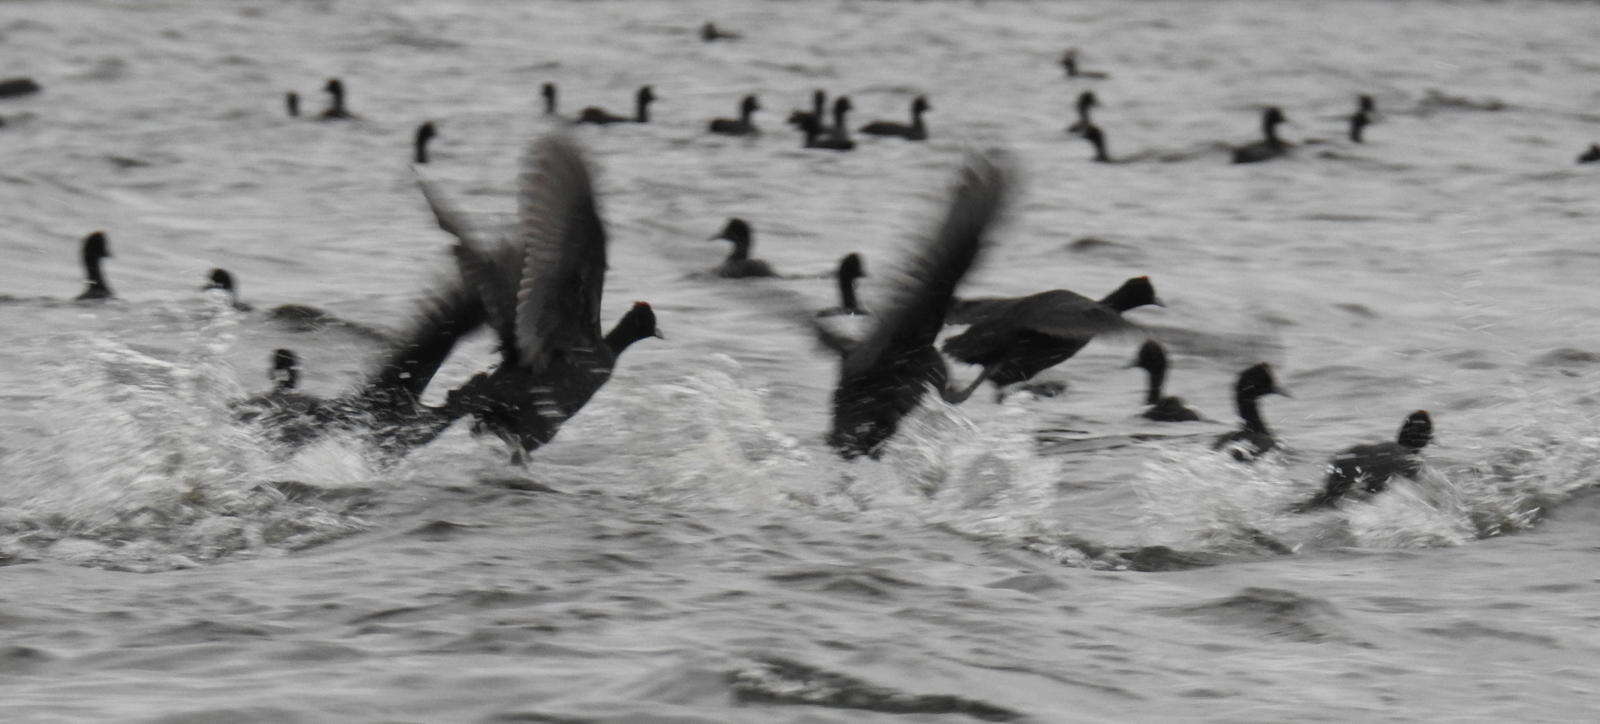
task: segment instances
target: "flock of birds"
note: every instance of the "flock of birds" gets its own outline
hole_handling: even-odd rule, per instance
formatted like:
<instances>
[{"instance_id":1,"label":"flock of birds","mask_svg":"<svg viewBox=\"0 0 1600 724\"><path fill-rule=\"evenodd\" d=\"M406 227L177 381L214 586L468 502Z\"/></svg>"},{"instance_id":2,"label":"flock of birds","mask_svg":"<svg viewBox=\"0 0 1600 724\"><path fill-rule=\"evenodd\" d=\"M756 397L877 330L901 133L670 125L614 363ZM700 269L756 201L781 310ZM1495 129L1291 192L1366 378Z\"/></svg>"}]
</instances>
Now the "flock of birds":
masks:
<instances>
[{"instance_id":1,"label":"flock of birds","mask_svg":"<svg viewBox=\"0 0 1600 724\"><path fill-rule=\"evenodd\" d=\"M661 335L651 305L637 301L608 332L599 326L608 237L597 209L590 164L578 143L561 131L533 142L522 164L516 229L499 239L477 232L424 178L419 187L440 228L453 238L454 269L444 274L359 387L336 398L322 399L299 392L300 360L291 349L273 351L271 391L233 403L236 415L291 451L330 433L354 433L393 457L431 441L458 420L470 417L473 434L495 434L510 446L514 463L544 444L604 386L620 356L635 342ZM987 231L1003 211L1012 177L1002 157L974 154L962 168L941 222L903 262L904 272L874 311L861 306L854 284L866 274L860 254L844 256L837 269L840 306L816 313L812 326L818 341L840 358L827 442L844 458L878 457L906 415L932 390L949 404L961 404L986 382L999 397L1076 354L1098 335L1141 335L1144 330L1121 316L1133 308L1160 304L1149 277L1135 277L1097 301L1061 288L1018 298L957 298L957 286L983 255ZM1396 476L1416 478L1433 431L1429 413L1419 410L1407 416L1393 442L1353 446L1331 459L1321 493L1296 508L1301 511L1327 507L1346 497L1377 494ZM1264 361L1240 372L1233 390L1241 427L1215 437L1211 448L1247 463L1280 446L1259 410L1261 396L1286 395ZM449 391L440 407L421 403L422 394L460 339L485 326L499 338L500 363ZM788 116L808 149L851 151L849 97L815 91L811 108ZM1203 420L1179 398L1163 394L1169 362L1160 342L1146 338L1132 364L1149 374L1143 418L1168 424ZM712 239L729 241L733 249L715 273L729 279L777 276L769 264L751 256L753 229L747 221L732 217ZM637 90L631 116L589 106L570 119L560 115L556 85L543 84L544 114L576 124L648 123L655 92L649 84ZM1232 163L1257 163L1285 156L1293 146L1275 133L1287 116L1277 107L1263 110L1261 141L1231 148ZM100 262L111 255L106 234L96 230L81 242L87 284L78 301L114 298ZM923 141L930 135L923 116L933 108L925 96L911 101L909 122L877 121L857 128L858 133ZM1104 133L1090 117L1099 100L1086 90L1076 99L1077 121L1068 130L1093 145L1095 162L1113 163ZM760 134L752 116L762 108L756 95L742 97L737 117L711 119L707 133L737 136ZM330 78L322 88L330 99L317 118L333 121L353 119L341 80ZM1358 144L1377 111L1372 97L1361 95L1349 120L1348 139ZM246 312L229 271L215 269L204 287L223 291L234 308ZM437 128L431 120L416 128L413 161L424 165ZM1071 78L1105 79L1106 73L1079 68L1077 50L1068 50L1060 64ZM849 335L827 321L840 315L873 320L866 335ZM976 378L964 384L953 381L946 357L980 368ZM315 309L290 305L272 310L274 316L317 318ZM707 43L740 37L706 22L700 34ZM38 92L37 84L0 80L0 92ZM291 91L284 99L289 116L300 116L300 97ZM1600 144L1595 144L1578 161L1600 161ZM946 325L967 327L935 345ZM1033 382L1031 390L1044 396L1060 390Z\"/></svg>"}]
</instances>

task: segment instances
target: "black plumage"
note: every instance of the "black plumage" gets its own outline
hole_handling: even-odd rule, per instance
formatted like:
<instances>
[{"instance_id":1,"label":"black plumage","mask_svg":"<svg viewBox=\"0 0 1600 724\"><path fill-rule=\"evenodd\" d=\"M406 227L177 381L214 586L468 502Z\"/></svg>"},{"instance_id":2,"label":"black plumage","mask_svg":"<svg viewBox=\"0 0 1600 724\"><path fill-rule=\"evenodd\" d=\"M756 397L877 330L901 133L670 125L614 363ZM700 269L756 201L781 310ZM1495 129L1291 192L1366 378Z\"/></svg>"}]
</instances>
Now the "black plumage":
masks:
<instances>
[{"instance_id":1,"label":"black plumage","mask_svg":"<svg viewBox=\"0 0 1600 724\"><path fill-rule=\"evenodd\" d=\"M649 105L656 100L652 86L647 85L641 87L636 94L636 106L635 115L631 117L613 114L602 108L592 106L584 108L575 122L581 124L607 125L626 122L645 123L649 122Z\"/></svg>"},{"instance_id":2,"label":"black plumage","mask_svg":"<svg viewBox=\"0 0 1600 724\"><path fill-rule=\"evenodd\" d=\"M1148 388L1146 398L1146 409L1141 413L1144 418L1161 422L1178 422L1197 421L1201 419L1198 413L1186 406L1181 398L1174 396L1163 396L1162 392L1168 366L1168 360L1163 346L1155 340L1147 340L1141 347L1133 366L1144 369L1148 374Z\"/></svg>"},{"instance_id":3,"label":"black plumage","mask_svg":"<svg viewBox=\"0 0 1600 724\"><path fill-rule=\"evenodd\" d=\"M86 276L86 285L84 290L75 300L84 301L102 300L113 298L114 294L103 274L101 260L112 256L106 234L102 231L95 231L86 236L82 241L81 247L82 261Z\"/></svg>"},{"instance_id":4,"label":"black plumage","mask_svg":"<svg viewBox=\"0 0 1600 724\"><path fill-rule=\"evenodd\" d=\"M870 135L902 137L908 140L925 140L928 136L927 129L923 119L923 114L932 108L927 101L925 96L917 96L913 101L911 107L911 120L910 124L888 121L878 121L865 125L858 130L862 133Z\"/></svg>"},{"instance_id":5,"label":"black plumage","mask_svg":"<svg viewBox=\"0 0 1600 724\"><path fill-rule=\"evenodd\" d=\"M1238 164L1261 162L1282 156L1288 153L1291 145L1278 138L1276 127L1287 120L1280 109L1276 107L1269 107L1263 113L1262 120L1263 140L1233 149L1231 162Z\"/></svg>"},{"instance_id":6,"label":"black plumage","mask_svg":"<svg viewBox=\"0 0 1600 724\"><path fill-rule=\"evenodd\" d=\"M745 220L735 217L728 220L723 230L709 238L713 240L723 240L731 242L733 247L729 255L716 269L718 276L726 278L771 277L776 275L764 260L750 258L749 254L753 243L753 232L750 226Z\"/></svg>"},{"instance_id":7,"label":"black plumage","mask_svg":"<svg viewBox=\"0 0 1600 724\"><path fill-rule=\"evenodd\" d=\"M1432 421L1428 412L1420 410L1410 414L1403 423L1395 441L1353 446L1341 452L1329 462L1322 493L1298 508L1301 512L1331 505L1344 497L1365 497L1383 492L1392 478L1398 476L1415 479L1420 471L1422 464L1421 452L1432 439Z\"/></svg>"},{"instance_id":8,"label":"black plumage","mask_svg":"<svg viewBox=\"0 0 1600 724\"><path fill-rule=\"evenodd\" d=\"M1226 450L1237 460L1244 462L1251 461L1277 446L1277 441L1261 416L1257 399L1268 394L1290 395L1276 384L1269 364L1263 362L1244 370L1236 381L1235 397L1238 414L1244 422L1241 428L1218 436L1213 443L1213 450Z\"/></svg>"},{"instance_id":9,"label":"black plumage","mask_svg":"<svg viewBox=\"0 0 1600 724\"><path fill-rule=\"evenodd\" d=\"M708 129L711 133L738 136L759 134L759 130L754 124L752 118L754 112L761 108L755 95L747 95L742 100L740 106L740 115L738 119L724 118L716 118L709 122Z\"/></svg>"}]
</instances>

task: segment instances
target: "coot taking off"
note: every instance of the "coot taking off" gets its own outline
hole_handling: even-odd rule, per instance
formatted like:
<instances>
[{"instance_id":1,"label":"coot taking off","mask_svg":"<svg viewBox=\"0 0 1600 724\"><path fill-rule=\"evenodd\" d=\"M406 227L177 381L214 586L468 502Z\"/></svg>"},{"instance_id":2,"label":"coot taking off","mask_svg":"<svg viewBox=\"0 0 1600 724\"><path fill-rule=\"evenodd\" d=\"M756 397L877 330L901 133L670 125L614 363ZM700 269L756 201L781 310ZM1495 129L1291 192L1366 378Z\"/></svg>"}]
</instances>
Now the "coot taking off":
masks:
<instances>
[{"instance_id":1,"label":"coot taking off","mask_svg":"<svg viewBox=\"0 0 1600 724\"><path fill-rule=\"evenodd\" d=\"M1162 391L1168 365L1167 357L1163 346L1155 340L1147 340L1141 347L1133 366L1147 370L1149 383L1146 399L1147 408L1143 411L1142 416L1147 419L1163 422L1183 422L1200 420L1198 413L1186 407L1182 399L1175 396L1163 396Z\"/></svg>"},{"instance_id":2,"label":"coot taking off","mask_svg":"<svg viewBox=\"0 0 1600 724\"><path fill-rule=\"evenodd\" d=\"M713 119L709 124L709 132L727 135L751 135L759 133L752 120L752 116L755 111L760 110L760 106L755 95L747 95L742 100L740 106L740 115L738 119L722 118Z\"/></svg>"},{"instance_id":3,"label":"coot taking off","mask_svg":"<svg viewBox=\"0 0 1600 724\"><path fill-rule=\"evenodd\" d=\"M437 135L436 128L432 121L427 121L420 125L416 131L414 143L414 161L419 164L424 164L428 163L427 143Z\"/></svg>"},{"instance_id":4,"label":"coot taking off","mask_svg":"<svg viewBox=\"0 0 1600 724\"><path fill-rule=\"evenodd\" d=\"M717 274L724 278L769 277L776 275L764 260L748 258L753 241L753 234L750 225L742 219L735 217L728 220L723 230L709 238L713 240L725 240L733 243L733 248L729 255L717 269Z\"/></svg>"},{"instance_id":5,"label":"coot taking off","mask_svg":"<svg viewBox=\"0 0 1600 724\"><path fill-rule=\"evenodd\" d=\"M81 301L111 299L114 295L101 271L101 260L112 256L109 250L107 235L102 231L95 231L86 236L82 241L81 249L83 266L85 270L87 281L85 289L76 299Z\"/></svg>"},{"instance_id":6,"label":"coot taking off","mask_svg":"<svg viewBox=\"0 0 1600 724\"><path fill-rule=\"evenodd\" d=\"M1384 492L1391 477L1398 476L1415 479L1422 466L1421 451L1432 440L1432 419L1428 412L1420 410L1410 414L1400 428L1396 441L1354 446L1343 451L1329 462L1323 492L1300 507L1300 512L1327 506L1346 496L1365 496Z\"/></svg>"},{"instance_id":7,"label":"coot taking off","mask_svg":"<svg viewBox=\"0 0 1600 724\"><path fill-rule=\"evenodd\" d=\"M1135 327L1121 316L1123 312L1145 305L1160 305L1148 276L1131 279L1101 300L1096 301L1067 290L1054 290L1023 297L964 300L950 317L948 323L971 323L966 331L945 340L943 348L946 353L965 363L983 365L985 377L1000 391L1007 385L1025 381L1042 371L1072 357L1099 333L1132 331Z\"/></svg>"},{"instance_id":8,"label":"coot taking off","mask_svg":"<svg viewBox=\"0 0 1600 724\"><path fill-rule=\"evenodd\" d=\"M330 104L322 113L320 118L324 120L347 120L355 117L348 111L345 104L345 91L341 80L332 77L325 84L324 91L330 94Z\"/></svg>"},{"instance_id":9,"label":"coot taking off","mask_svg":"<svg viewBox=\"0 0 1600 724\"><path fill-rule=\"evenodd\" d=\"M1592 144L1588 150L1578 157L1578 163L1590 163L1600 161L1600 144Z\"/></svg>"},{"instance_id":10,"label":"coot taking off","mask_svg":"<svg viewBox=\"0 0 1600 724\"><path fill-rule=\"evenodd\" d=\"M422 188L441 228L459 239L455 249L462 278L479 293L489 324L500 339L501 363L491 372L477 374L450 396L475 417L474 433L493 433L511 445L513 462L553 438L565 421L578 412L609 378L619 355L636 340L659 335L653 311L647 303L635 303L608 334L602 335L599 322L606 261L606 235L596 204L589 165L577 144L558 134L535 142L525 158L521 174L517 228L510 238L489 244L472 232L462 217L423 181Z\"/></svg>"},{"instance_id":11,"label":"coot taking off","mask_svg":"<svg viewBox=\"0 0 1600 724\"><path fill-rule=\"evenodd\" d=\"M804 136L803 147L810 149L821 149L841 151L851 151L854 147L854 142L846 138L841 138L831 135L823 135L816 119L808 116L800 119L799 124Z\"/></svg>"},{"instance_id":12,"label":"coot taking off","mask_svg":"<svg viewBox=\"0 0 1600 724\"><path fill-rule=\"evenodd\" d=\"M253 309L249 304L240 301L238 291L232 274L224 269L214 267L208 275L206 284L202 287L202 291L209 291L216 290L224 292L231 307L238 311L247 312Z\"/></svg>"},{"instance_id":13,"label":"coot taking off","mask_svg":"<svg viewBox=\"0 0 1600 724\"><path fill-rule=\"evenodd\" d=\"M300 114L300 99L298 94L293 91L286 93L285 100L287 114L291 117L298 117Z\"/></svg>"},{"instance_id":14,"label":"coot taking off","mask_svg":"<svg viewBox=\"0 0 1600 724\"><path fill-rule=\"evenodd\" d=\"M636 94L636 109L634 117L618 116L596 106L586 107L575 122L602 125L607 125L615 123L630 122L645 123L649 122L649 114L648 107L656 98L650 85L640 87Z\"/></svg>"},{"instance_id":15,"label":"coot taking off","mask_svg":"<svg viewBox=\"0 0 1600 724\"><path fill-rule=\"evenodd\" d=\"M1269 107L1263 112L1262 123L1264 140L1233 149L1232 162L1238 164L1260 162L1283 156L1291 147L1277 136L1276 127L1287 120L1280 109L1276 107Z\"/></svg>"},{"instance_id":16,"label":"coot taking off","mask_svg":"<svg viewBox=\"0 0 1600 724\"><path fill-rule=\"evenodd\" d=\"M541 92L544 104L544 114L553 116L558 114L557 104L558 98L557 86L551 82L542 83Z\"/></svg>"},{"instance_id":17,"label":"coot taking off","mask_svg":"<svg viewBox=\"0 0 1600 724\"><path fill-rule=\"evenodd\" d=\"M927 130L922 117L931 107L924 96L916 96L911 105L911 121L910 125L889 121L877 121L869 124L859 129L861 133L872 135L901 137L910 140L925 140L927 136Z\"/></svg>"},{"instance_id":18,"label":"coot taking off","mask_svg":"<svg viewBox=\"0 0 1600 724\"><path fill-rule=\"evenodd\" d=\"M940 229L912 253L899 280L892 288L873 331L859 344L844 346L823 334L823 341L841 352L840 378L832 398L832 425L827 440L845 459L881 453L881 446L893 435L901 419L918 405L931 384L949 401L958 402L982 381L981 377L964 391L947 390L948 368L933 344L952 300L955 287L979 256L986 232L1000 212L1007 185L1007 174L994 159L974 157L963 170Z\"/></svg>"},{"instance_id":19,"label":"coot taking off","mask_svg":"<svg viewBox=\"0 0 1600 724\"><path fill-rule=\"evenodd\" d=\"M1288 397L1288 393L1277 386L1269 365L1263 362L1249 368L1242 372L1237 381L1235 390L1237 410L1243 421L1242 428L1218 436L1213 445L1213 450L1227 450L1237 461L1249 462L1277 446L1277 441L1262 419L1258 406L1258 398L1268 394L1277 394Z\"/></svg>"}]
</instances>

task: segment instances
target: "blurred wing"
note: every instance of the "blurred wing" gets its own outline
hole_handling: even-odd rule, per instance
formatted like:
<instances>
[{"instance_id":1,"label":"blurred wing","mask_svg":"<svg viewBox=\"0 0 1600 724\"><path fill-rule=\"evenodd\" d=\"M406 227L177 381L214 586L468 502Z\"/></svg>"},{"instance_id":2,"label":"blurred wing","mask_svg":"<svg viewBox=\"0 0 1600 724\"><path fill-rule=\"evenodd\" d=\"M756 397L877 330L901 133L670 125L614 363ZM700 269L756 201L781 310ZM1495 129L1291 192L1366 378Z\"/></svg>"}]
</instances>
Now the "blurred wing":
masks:
<instances>
[{"instance_id":1,"label":"blurred wing","mask_svg":"<svg viewBox=\"0 0 1600 724\"><path fill-rule=\"evenodd\" d=\"M477 237L461 212L455 208L419 173L417 183L440 228L458 239L452 247L460 274L466 288L478 295L488 323L495 329L508 353L515 341L516 297L521 270L522 255L520 249L508 243L487 244Z\"/></svg>"},{"instance_id":2,"label":"blurred wing","mask_svg":"<svg viewBox=\"0 0 1600 724\"><path fill-rule=\"evenodd\" d=\"M537 140L526 156L520 178L519 219L515 242L523 252L515 318L516 359L525 367L542 370L556 350L596 348L602 341L599 324L600 302L606 266L606 239L593 191L591 176L584 154L575 142L559 134Z\"/></svg>"},{"instance_id":3,"label":"blurred wing","mask_svg":"<svg viewBox=\"0 0 1600 724\"><path fill-rule=\"evenodd\" d=\"M368 390L401 391L409 394L404 399L411 401L418 399L458 341L485 321L485 309L480 295L457 279L453 279L419 301L418 308L411 321L395 341L379 368L367 383Z\"/></svg>"},{"instance_id":4,"label":"blurred wing","mask_svg":"<svg viewBox=\"0 0 1600 724\"><path fill-rule=\"evenodd\" d=\"M1008 183L1007 173L995 159L973 156L962 171L946 215L935 236L924 243L906 261L899 279L894 282L882 308L878 324L867 338L853 349L844 362L843 373L846 378L932 345L951 305L955 288L977 258L983 244L983 236L1000 212Z\"/></svg>"}]
</instances>

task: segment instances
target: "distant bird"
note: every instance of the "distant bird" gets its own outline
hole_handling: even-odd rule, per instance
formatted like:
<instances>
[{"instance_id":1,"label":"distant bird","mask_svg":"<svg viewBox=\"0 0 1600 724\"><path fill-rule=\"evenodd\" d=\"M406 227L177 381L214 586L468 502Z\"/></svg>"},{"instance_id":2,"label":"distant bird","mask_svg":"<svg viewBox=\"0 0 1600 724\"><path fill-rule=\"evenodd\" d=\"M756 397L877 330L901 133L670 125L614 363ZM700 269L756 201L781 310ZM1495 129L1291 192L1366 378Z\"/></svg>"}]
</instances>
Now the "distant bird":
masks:
<instances>
[{"instance_id":1,"label":"distant bird","mask_svg":"<svg viewBox=\"0 0 1600 724\"><path fill-rule=\"evenodd\" d=\"M835 101L833 107L833 126L829 128L819 126L819 131L841 141L849 141L849 127L846 119L848 113L854 108L848 96L840 96Z\"/></svg>"},{"instance_id":2,"label":"distant bird","mask_svg":"<svg viewBox=\"0 0 1600 724\"><path fill-rule=\"evenodd\" d=\"M1280 109L1276 107L1269 107L1263 112L1262 123L1264 139L1258 142L1235 148L1232 153L1232 163L1239 164L1260 162L1283 156L1288 152L1290 145L1280 139L1276 132L1276 126L1287 120Z\"/></svg>"},{"instance_id":3,"label":"distant bird","mask_svg":"<svg viewBox=\"0 0 1600 724\"><path fill-rule=\"evenodd\" d=\"M740 106L740 115L739 119L721 118L712 119L709 124L709 132L717 134L742 136L759 134L759 129L753 124L752 117L753 113L761 108L755 95L747 95L742 100Z\"/></svg>"},{"instance_id":4,"label":"distant bird","mask_svg":"<svg viewBox=\"0 0 1600 724\"><path fill-rule=\"evenodd\" d=\"M300 98L297 92L291 92L286 93L285 100L286 108L287 112L290 117L298 117L300 114Z\"/></svg>"},{"instance_id":5,"label":"distant bird","mask_svg":"<svg viewBox=\"0 0 1600 724\"><path fill-rule=\"evenodd\" d=\"M841 259L836 274L840 295L840 306L818 312L818 316L855 315L863 315L868 313L858 303L855 285L856 280L867 276L859 253L850 253Z\"/></svg>"},{"instance_id":6,"label":"distant bird","mask_svg":"<svg viewBox=\"0 0 1600 724\"><path fill-rule=\"evenodd\" d=\"M645 123L649 122L649 116L648 105L657 99L651 86L647 85L641 87L636 94L636 111L633 117L615 115L601 108L593 106L584 108L575 122L581 124L586 123L590 124L605 125L628 122Z\"/></svg>"},{"instance_id":7,"label":"distant bird","mask_svg":"<svg viewBox=\"0 0 1600 724\"><path fill-rule=\"evenodd\" d=\"M297 388L300 377L300 364L297 354L289 349L280 348L273 351L269 378L273 383L273 389L266 393L230 403L230 407L240 422L259 423L271 429L274 436L280 439L286 438L297 441L314 438L317 434L315 427L323 422L317 418L324 412L326 401L300 393Z\"/></svg>"},{"instance_id":8,"label":"distant bird","mask_svg":"<svg viewBox=\"0 0 1600 724\"><path fill-rule=\"evenodd\" d=\"M748 258L753 241L752 229L748 223L740 218L734 217L729 219L721 232L709 238L713 240L725 240L733 243L733 248L729 255L717 269L718 276L725 278L769 277L776 275L764 260Z\"/></svg>"},{"instance_id":9,"label":"distant bird","mask_svg":"<svg viewBox=\"0 0 1600 724\"><path fill-rule=\"evenodd\" d=\"M1068 78L1091 79L1104 79L1110 76L1106 73L1098 71L1083 70L1078 67L1077 61L1078 51L1074 48L1069 48L1064 53L1060 62Z\"/></svg>"},{"instance_id":10,"label":"distant bird","mask_svg":"<svg viewBox=\"0 0 1600 724\"><path fill-rule=\"evenodd\" d=\"M431 121L426 121L417 128L414 143L414 163L423 164L428 163L427 143L437 135L435 124Z\"/></svg>"},{"instance_id":11,"label":"distant bird","mask_svg":"<svg viewBox=\"0 0 1600 724\"><path fill-rule=\"evenodd\" d=\"M1277 441L1261 417L1257 399L1268 394L1276 394L1288 397L1288 393L1277 386L1268 363L1259 363L1242 372L1235 385L1236 406L1243 423L1242 428L1220 435L1215 439L1212 450L1227 450L1237 461L1250 462L1277 446Z\"/></svg>"},{"instance_id":12,"label":"distant bird","mask_svg":"<svg viewBox=\"0 0 1600 724\"><path fill-rule=\"evenodd\" d=\"M608 380L619 357L633 342L660 334L651 305L637 301L604 336L599 325L606 261L606 233L597 208L589 165L580 148L572 140L555 134L535 142L522 164L518 228L510 238L491 243L474 234L462 217L425 183L420 185L441 228L458 239L455 249L461 276L471 288L478 290L489 324L500 339L501 362L493 371L477 374L450 396L475 418L474 433L493 433L511 446L513 463L552 439L565 421L577 413Z\"/></svg>"},{"instance_id":13,"label":"distant bird","mask_svg":"<svg viewBox=\"0 0 1600 724\"><path fill-rule=\"evenodd\" d=\"M1422 467L1421 451L1432 440L1432 422L1428 411L1419 410L1410 414L1402 424L1396 441L1354 446L1343 451L1328 463L1328 473L1324 481L1324 491L1296 509L1298 513L1321 507L1328 507L1344 497L1365 497L1383 492L1392 478L1399 476L1415 480Z\"/></svg>"},{"instance_id":14,"label":"distant bird","mask_svg":"<svg viewBox=\"0 0 1600 724\"><path fill-rule=\"evenodd\" d=\"M984 367L979 377L993 384L999 397L1007 385L1023 382L1075 355L1099 333L1131 331L1135 327L1121 316L1123 312L1145 305L1160 305L1148 276L1131 278L1099 302L1067 290L1053 290L1022 297L962 300L946 321L951 324L970 323L969 329L944 341L942 349L956 360Z\"/></svg>"},{"instance_id":15,"label":"distant bird","mask_svg":"<svg viewBox=\"0 0 1600 724\"><path fill-rule=\"evenodd\" d=\"M1369 95L1363 94L1358 96L1358 109L1349 118L1349 139L1355 143L1363 143L1363 131L1366 126L1371 124L1376 111L1374 99Z\"/></svg>"},{"instance_id":16,"label":"distant bird","mask_svg":"<svg viewBox=\"0 0 1600 724\"><path fill-rule=\"evenodd\" d=\"M557 88L555 84L551 82L546 82L542 84L541 93L544 103L544 114L548 116L553 116L558 115L557 104Z\"/></svg>"},{"instance_id":17,"label":"distant bird","mask_svg":"<svg viewBox=\"0 0 1600 724\"><path fill-rule=\"evenodd\" d=\"M913 101L911 107L911 121L910 125L889 121L878 121L862 126L859 130L863 134L883 136L895 136L916 141L924 140L928 137L927 130L922 117L924 112L932 109L925 97L919 95Z\"/></svg>"},{"instance_id":18,"label":"distant bird","mask_svg":"<svg viewBox=\"0 0 1600 724\"><path fill-rule=\"evenodd\" d=\"M1097 97L1093 91L1086 90L1080 93L1075 104L1078 119L1068 129L1068 133L1083 133L1088 127L1092 126L1091 110L1099 105Z\"/></svg>"},{"instance_id":19,"label":"distant bird","mask_svg":"<svg viewBox=\"0 0 1600 724\"><path fill-rule=\"evenodd\" d=\"M297 356L292 350L280 348L275 350L273 354L273 367L270 373L270 378L274 383L274 391L291 391L297 388L299 377L299 361Z\"/></svg>"},{"instance_id":20,"label":"distant bird","mask_svg":"<svg viewBox=\"0 0 1600 724\"><path fill-rule=\"evenodd\" d=\"M40 92L42 88L37 82L30 78L22 77L15 77L0 80L0 98L14 98L29 95Z\"/></svg>"},{"instance_id":21,"label":"distant bird","mask_svg":"<svg viewBox=\"0 0 1600 724\"><path fill-rule=\"evenodd\" d=\"M330 94L330 104L322 113L320 117L323 120L348 120L356 117L347 110L345 103L345 91L341 80L334 78L327 80L323 90Z\"/></svg>"},{"instance_id":22,"label":"distant bird","mask_svg":"<svg viewBox=\"0 0 1600 724\"><path fill-rule=\"evenodd\" d=\"M1162 391L1168 364L1164 348L1156 340L1147 340L1141 347L1137 357L1132 366L1142 368L1148 373L1149 385L1146 400L1147 408L1141 413L1144 418L1161 422L1178 422L1197 421L1201 419L1198 413L1186 406L1181 398L1174 396L1163 396Z\"/></svg>"},{"instance_id":23,"label":"distant bird","mask_svg":"<svg viewBox=\"0 0 1600 724\"><path fill-rule=\"evenodd\" d=\"M107 235L102 231L95 231L86 236L82 241L82 260L87 278L86 289L75 299L81 301L101 300L113 298L114 294L102 273L101 260L112 256L109 250Z\"/></svg>"},{"instance_id":24,"label":"distant bird","mask_svg":"<svg viewBox=\"0 0 1600 724\"><path fill-rule=\"evenodd\" d=\"M824 90L818 89L813 92L813 111L793 111L786 122L802 129L806 117L814 120L820 129L825 122L826 102L827 95Z\"/></svg>"},{"instance_id":25,"label":"distant bird","mask_svg":"<svg viewBox=\"0 0 1600 724\"><path fill-rule=\"evenodd\" d=\"M832 426L826 440L844 459L878 455L905 415L917 407L931 385L951 404L962 402L982 382L981 378L962 390L949 389L949 372L945 362L933 345L952 301L954 289L980 255L986 231L999 214L1005 196L1008 175L994 160L973 156L962 171L946 215L935 236L928 239L908 258L902 279L894 285L871 333L860 344L836 338L822 324L815 327L821 341L841 354L840 376L832 397Z\"/></svg>"},{"instance_id":26,"label":"distant bird","mask_svg":"<svg viewBox=\"0 0 1600 724\"><path fill-rule=\"evenodd\" d=\"M740 34L733 32L720 30L714 23L707 21L701 26L700 33L701 39L705 42L711 42L719 40L733 40L741 38Z\"/></svg>"},{"instance_id":27,"label":"distant bird","mask_svg":"<svg viewBox=\"0 0 1600 724\"><path fill-rule=\"evenodd\" d=\"M1082 127L1081 136L1090 143L1095 149L1094 161L1101 163L1117 163L1108 154L1106 143L1103 133L1099 127L1091 123L1087 123Z\"/></svg>"},{"instance_id":28,"label":"distant bird","mask_svg":"<svg viewBox=\"0 0 1600 724\"><path fill-rule=\"evenodd\" d=\"M847 138L841 139L831 135L823 135L820 131L817 121L813 118L807 117L800 120L800 127L804 135L803 147L810 149L822 149L840 151L851 151L855 146L854 142Z\"/></svg>"},{"instance_id":29,"label":"distant bird","mask_svg":"<svg viewBox=\"0 0 1600 724\"><path fill-rule=\"evenodd\" d=\"M226 269L215 268L208 275L207 282L201 289L205 291L219 290L225 293L230 306L237 311L244 312L252 311L252 306L240 300L233 276Z\"/></svg>"},{"instance_id":30,"label":"distant bird","mask_svg":"<svg viewBox=\"0 0 1600 724\"><path fill-rule=\"evenodd\" d=\"M1590 163L1600 161L1600 144L1592 144L1588 150L1578 157L1577 163Z\"/></svg>"}]
</instances>

